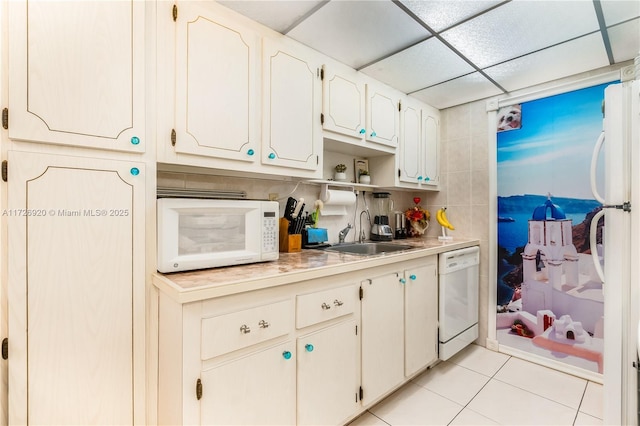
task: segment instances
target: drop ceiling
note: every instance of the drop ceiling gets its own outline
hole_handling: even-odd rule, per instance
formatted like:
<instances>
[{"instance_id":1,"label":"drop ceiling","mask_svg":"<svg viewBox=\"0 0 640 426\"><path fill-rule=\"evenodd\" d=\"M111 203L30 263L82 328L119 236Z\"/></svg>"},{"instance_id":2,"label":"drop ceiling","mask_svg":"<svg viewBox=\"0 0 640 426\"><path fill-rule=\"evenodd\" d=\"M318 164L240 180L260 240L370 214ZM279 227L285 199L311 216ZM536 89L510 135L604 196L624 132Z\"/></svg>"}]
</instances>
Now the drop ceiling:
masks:
<instances>
[{"instance_id":1,"label":"drop ceiling","mask_svg":"<svg viewBox=\"0 0 640 426\"><path fill-rule=\"evenodd\" d=\"M399 90L441 109L510 92L544 82L631 60L640 54L640 0L518 0L502 1L468 0L247 0L220 0L219 3L323 53Z\"/></svg>"}]
</instances>

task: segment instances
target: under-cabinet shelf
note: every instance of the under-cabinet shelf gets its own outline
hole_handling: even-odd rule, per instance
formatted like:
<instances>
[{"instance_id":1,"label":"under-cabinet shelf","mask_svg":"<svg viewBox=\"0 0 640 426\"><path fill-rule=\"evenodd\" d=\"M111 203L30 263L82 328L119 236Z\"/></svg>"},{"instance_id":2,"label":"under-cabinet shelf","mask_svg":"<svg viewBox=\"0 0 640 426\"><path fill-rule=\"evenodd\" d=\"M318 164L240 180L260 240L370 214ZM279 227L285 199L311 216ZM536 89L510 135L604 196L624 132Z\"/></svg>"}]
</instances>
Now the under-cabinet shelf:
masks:
<instances>
[{"instance_id":1,"label":"under-cabinet shelf","mask_svg":"<svg viewBox=\"0 0 640 426\"><path fill-rule=\"evenodd\" d=\"M351 187L355 190L361 190L365 191L379 188L379 185L365 184L351 182L347 182L331 180L325 180L315 179L313 180L306 180L307 183L311 184L324 185L328 185L340 187Z\"/></svg>"}]
</instances>

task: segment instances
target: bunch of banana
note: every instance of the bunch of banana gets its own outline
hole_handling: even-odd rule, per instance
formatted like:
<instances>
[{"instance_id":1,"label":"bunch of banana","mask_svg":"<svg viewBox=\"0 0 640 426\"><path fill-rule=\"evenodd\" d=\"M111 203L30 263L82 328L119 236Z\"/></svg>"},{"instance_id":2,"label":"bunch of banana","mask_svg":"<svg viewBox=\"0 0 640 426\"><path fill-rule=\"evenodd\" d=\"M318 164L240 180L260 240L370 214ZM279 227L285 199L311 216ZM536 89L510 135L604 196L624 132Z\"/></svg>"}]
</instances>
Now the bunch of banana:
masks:
<instances>
[{"instance_id":1,"label":"bunch of banana","mask_svg":"<svg viewBox=\"0 0 640 426\"><path fill-rule=\"evenodd\" d=\"M442 226L451 230L455 229L453 225L451 225L446 216L446 208L443 207L438 210L436 214L436 218L438 223Z\"/></svg>"}]
</instances>

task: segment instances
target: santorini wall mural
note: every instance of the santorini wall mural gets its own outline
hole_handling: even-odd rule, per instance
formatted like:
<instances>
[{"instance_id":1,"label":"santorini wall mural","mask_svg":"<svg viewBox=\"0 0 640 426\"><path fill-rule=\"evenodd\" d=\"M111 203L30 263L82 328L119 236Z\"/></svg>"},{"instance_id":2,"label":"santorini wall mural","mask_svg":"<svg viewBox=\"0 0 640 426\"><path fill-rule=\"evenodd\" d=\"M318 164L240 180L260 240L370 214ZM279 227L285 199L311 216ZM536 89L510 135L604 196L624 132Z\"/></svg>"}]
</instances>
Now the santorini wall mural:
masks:
<instances>
[{"instance_id":1,"label":"santorini wall mural","mask_svg":"<svg viewBox=\"0 0 640 426\"><path fill-rule=\"evenodd\" d=\"M505 128L503 114L497 124L498 228L497 336L500 344L597 373L602 373L604 343L603 326L604 301L601 283L594 270L589 243L589 230L591 219L600 208L590 191L589 168L593 146L602 128L601 104L606 84L523 103L517 107L519 126ZM605 259L601 244L604 220L598 226L598 247L594 249L602 263Z\"/></svg>"}]
</instances>

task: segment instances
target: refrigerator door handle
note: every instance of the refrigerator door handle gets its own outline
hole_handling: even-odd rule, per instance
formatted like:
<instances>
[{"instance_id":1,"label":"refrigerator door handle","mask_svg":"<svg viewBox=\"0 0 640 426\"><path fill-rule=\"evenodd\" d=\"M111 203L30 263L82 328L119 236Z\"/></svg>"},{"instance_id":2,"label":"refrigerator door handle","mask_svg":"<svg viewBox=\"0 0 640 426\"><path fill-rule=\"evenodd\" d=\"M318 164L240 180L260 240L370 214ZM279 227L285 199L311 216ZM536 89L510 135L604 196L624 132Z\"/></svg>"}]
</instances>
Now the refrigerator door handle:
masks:
<instances>
[{"instance_id":1,"label":"refrigerator door handle","mask_svg":"<svg viewBox=\"0 0 640 426\"><path fill-rule=\"evenodd\" d=\"M595 269L604 286L605 284L605 278L603 270L601 266L597 249L597 226L600 219L605 214L605 210L602 209L592 217L590 228L590 248L592 260L593 260Z\"/></svg>"},{"instance_id":2,"label":"refrigerator door handle","mask_svg":"<svg viewBox=\"0 0 640 426\"><path fill-rule=\"evenodd\" d=\"M597 163L599 155L605 140L605 133L603 129L594 147L594 148L591 160L590 174L590 178L591 190L593 195L596 200L602 204L605 204L605 199L598 192L596 182L596 175Z\"/></svg>"}]
</instances>

